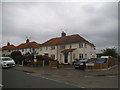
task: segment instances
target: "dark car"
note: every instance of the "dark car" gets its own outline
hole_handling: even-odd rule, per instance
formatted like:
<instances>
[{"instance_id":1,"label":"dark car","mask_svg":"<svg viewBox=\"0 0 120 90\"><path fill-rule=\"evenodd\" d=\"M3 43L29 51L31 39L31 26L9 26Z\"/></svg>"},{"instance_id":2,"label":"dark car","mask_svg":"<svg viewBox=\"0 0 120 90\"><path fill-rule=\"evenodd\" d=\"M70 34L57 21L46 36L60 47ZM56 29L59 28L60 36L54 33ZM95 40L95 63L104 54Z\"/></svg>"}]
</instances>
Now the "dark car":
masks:
<instances>
[{"instance_id":1,"label":"dark car","mask_svg":"<svg viewBox=\"0 0 120 90\"><path fill-rule=\"evenodd\" d=\"M80 60L76 62L74 62L74 68L77 69L83 70L85 67L85 63L89 61L87 60Z\"/></svg>"}]
</instances>

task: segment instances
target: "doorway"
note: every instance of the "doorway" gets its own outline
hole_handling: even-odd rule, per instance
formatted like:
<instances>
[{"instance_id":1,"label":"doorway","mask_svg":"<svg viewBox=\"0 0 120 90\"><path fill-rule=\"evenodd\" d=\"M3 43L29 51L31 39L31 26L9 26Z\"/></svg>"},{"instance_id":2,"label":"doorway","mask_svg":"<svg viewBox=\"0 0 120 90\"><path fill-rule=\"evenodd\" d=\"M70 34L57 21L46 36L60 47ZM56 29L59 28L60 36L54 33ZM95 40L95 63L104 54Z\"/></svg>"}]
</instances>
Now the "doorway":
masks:
<instances>
[{"instance_id":1,"label":"doorway","mask_svg":"<svg viewBox=\"0 0 120 90\"><path fill-rule=\"evenodd\" d=\"M67 53L65 54L64 55L64 63L68 63L68 53Z\"/></svg>"}]
</instances>

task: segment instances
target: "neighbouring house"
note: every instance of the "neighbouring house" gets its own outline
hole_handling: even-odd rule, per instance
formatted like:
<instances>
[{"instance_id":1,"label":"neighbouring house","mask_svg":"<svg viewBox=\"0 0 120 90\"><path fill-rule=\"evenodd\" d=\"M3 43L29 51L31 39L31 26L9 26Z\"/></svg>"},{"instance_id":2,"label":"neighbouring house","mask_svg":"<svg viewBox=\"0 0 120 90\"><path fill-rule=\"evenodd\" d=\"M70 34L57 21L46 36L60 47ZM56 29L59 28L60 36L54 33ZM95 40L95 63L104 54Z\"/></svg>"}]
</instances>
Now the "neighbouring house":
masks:
<instances>
[{"instance_id":1,"label":"neighbouring house","mask_svg":"<svg viewBox=\"0 0 120 90\"><path fill-rule=\"evenodd\" d=\"M10 46L10 43L8 41L7 46L2 47L2 56L8 56L14 51L15 47L15 46L11 44Z\"/></svg>"},{"instance_id":2,"label":"neighbouring house","mask_svg":"<svg viewBox=\"0 0 120 90\"><path fill-rule=\"evenodd\" d=\"M53 58L54 60L58 60L60 64L72 64L74 60L75 61L77 59L85 59L96 58L97 56L95 52L95 46L91 43L79 35L77 34L70 35L66 36L66 33L62 32L61 35L61 37L53 38L47 41L40 46L38 50L39 51L39 55L46 55Z\"/></svg>"},{"instance_id":3,"label":"neighbouring house","mask_svg":"<svg viewBox=\"0 0 120 90\"><path fill-rule=\"evenodd\" d=\"M32 54L33 52L34 54L35 55L43 55L43 56L45 55L50 57L55 60L58 60L60 64L72 64L74 60L75 61L79 59L85 59L96 58L97 56L95 52L95 48L94 44L90 43L90 42L79 35L78 34L68 35L67 37L65 32L62 32L60 37L53 38L47 41L42 44L41 44L34 42L30 42L28 38L26 41L26 42L19 45L18 46L10 45L10 43L7 44L7 46L2 47L2 54L3 56L7 56L11 54L14 51L19 51L24 55L28 53Z\"/></svg>"},{"instance_id":4,"label":"neighbouring house","mask_svg":"<svg viewBox=\"0 0 120 90\"><path fill-rule=\"evenodd\" d=\"M23 43L17 46L11 45L10 45L9 41L7 45L7 46L2 47L1 51L2 49L2 56L8 56L14 51L20 51L22 55L24 55L28 53L30 54L35 53L37 54L38 53L37 50L41 44L39 44L35 42L29 42L29 38L28 40L27 38L26 43Z\"/></svg>"},{"instance_id":5,"label":"neighbouring house","mask_svg":"<svg viewBox=\"0 0 120 90\"><path fill-rule=\"evenodd\" d=\"M38 54L37 49L42 45L35 42L30 42L28 38L26 41L26 43L23 43L19 45L14 49L18 51L19 51L23 54L21 55L24 55L28 53L30 54L35 53L37 54L37 52Z\"/></svg>"}]
</instances>

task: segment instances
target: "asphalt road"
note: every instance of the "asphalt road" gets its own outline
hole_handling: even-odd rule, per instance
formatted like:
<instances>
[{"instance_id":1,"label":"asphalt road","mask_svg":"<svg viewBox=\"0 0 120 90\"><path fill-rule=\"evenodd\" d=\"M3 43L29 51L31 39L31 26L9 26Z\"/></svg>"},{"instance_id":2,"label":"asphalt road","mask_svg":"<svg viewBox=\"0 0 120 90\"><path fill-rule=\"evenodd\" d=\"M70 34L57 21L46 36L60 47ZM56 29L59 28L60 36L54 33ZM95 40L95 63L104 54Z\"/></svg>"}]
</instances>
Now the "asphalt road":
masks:
<instances>
[{"instance_id":1,"label":"asphalt road","mask_svg":"<svg viewBox=\"0 0 120 90\"><path fill-rule=\"evenodd\" d=\"M2 72L2 82L3 88L77 88L77 87L70 85L54 81L46 79L40 77L36 77L28 74L25 72L17 71L13 69L9 68L11 69L4 69Z\"/></svg>"}]
</instances>

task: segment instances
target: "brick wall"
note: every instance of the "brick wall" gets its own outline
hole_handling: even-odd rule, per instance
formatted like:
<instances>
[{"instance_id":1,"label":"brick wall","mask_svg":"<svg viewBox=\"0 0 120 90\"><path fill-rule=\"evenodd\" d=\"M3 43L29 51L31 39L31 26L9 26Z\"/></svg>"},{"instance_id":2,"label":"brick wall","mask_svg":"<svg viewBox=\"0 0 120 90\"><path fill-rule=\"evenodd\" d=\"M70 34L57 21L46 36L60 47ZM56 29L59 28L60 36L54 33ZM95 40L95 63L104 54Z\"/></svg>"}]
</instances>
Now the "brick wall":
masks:
<instances>
[{"instance_id":1,"label":"brick wall","mask_svg":"<svg viewBox=\"0 0 120 90\"><path fill-rule=\"evenodd\" d=\"M58 62L56 61L50 61L49 66L52 67L57 67L58 66Z\"/></svg>"}]
</instances>

